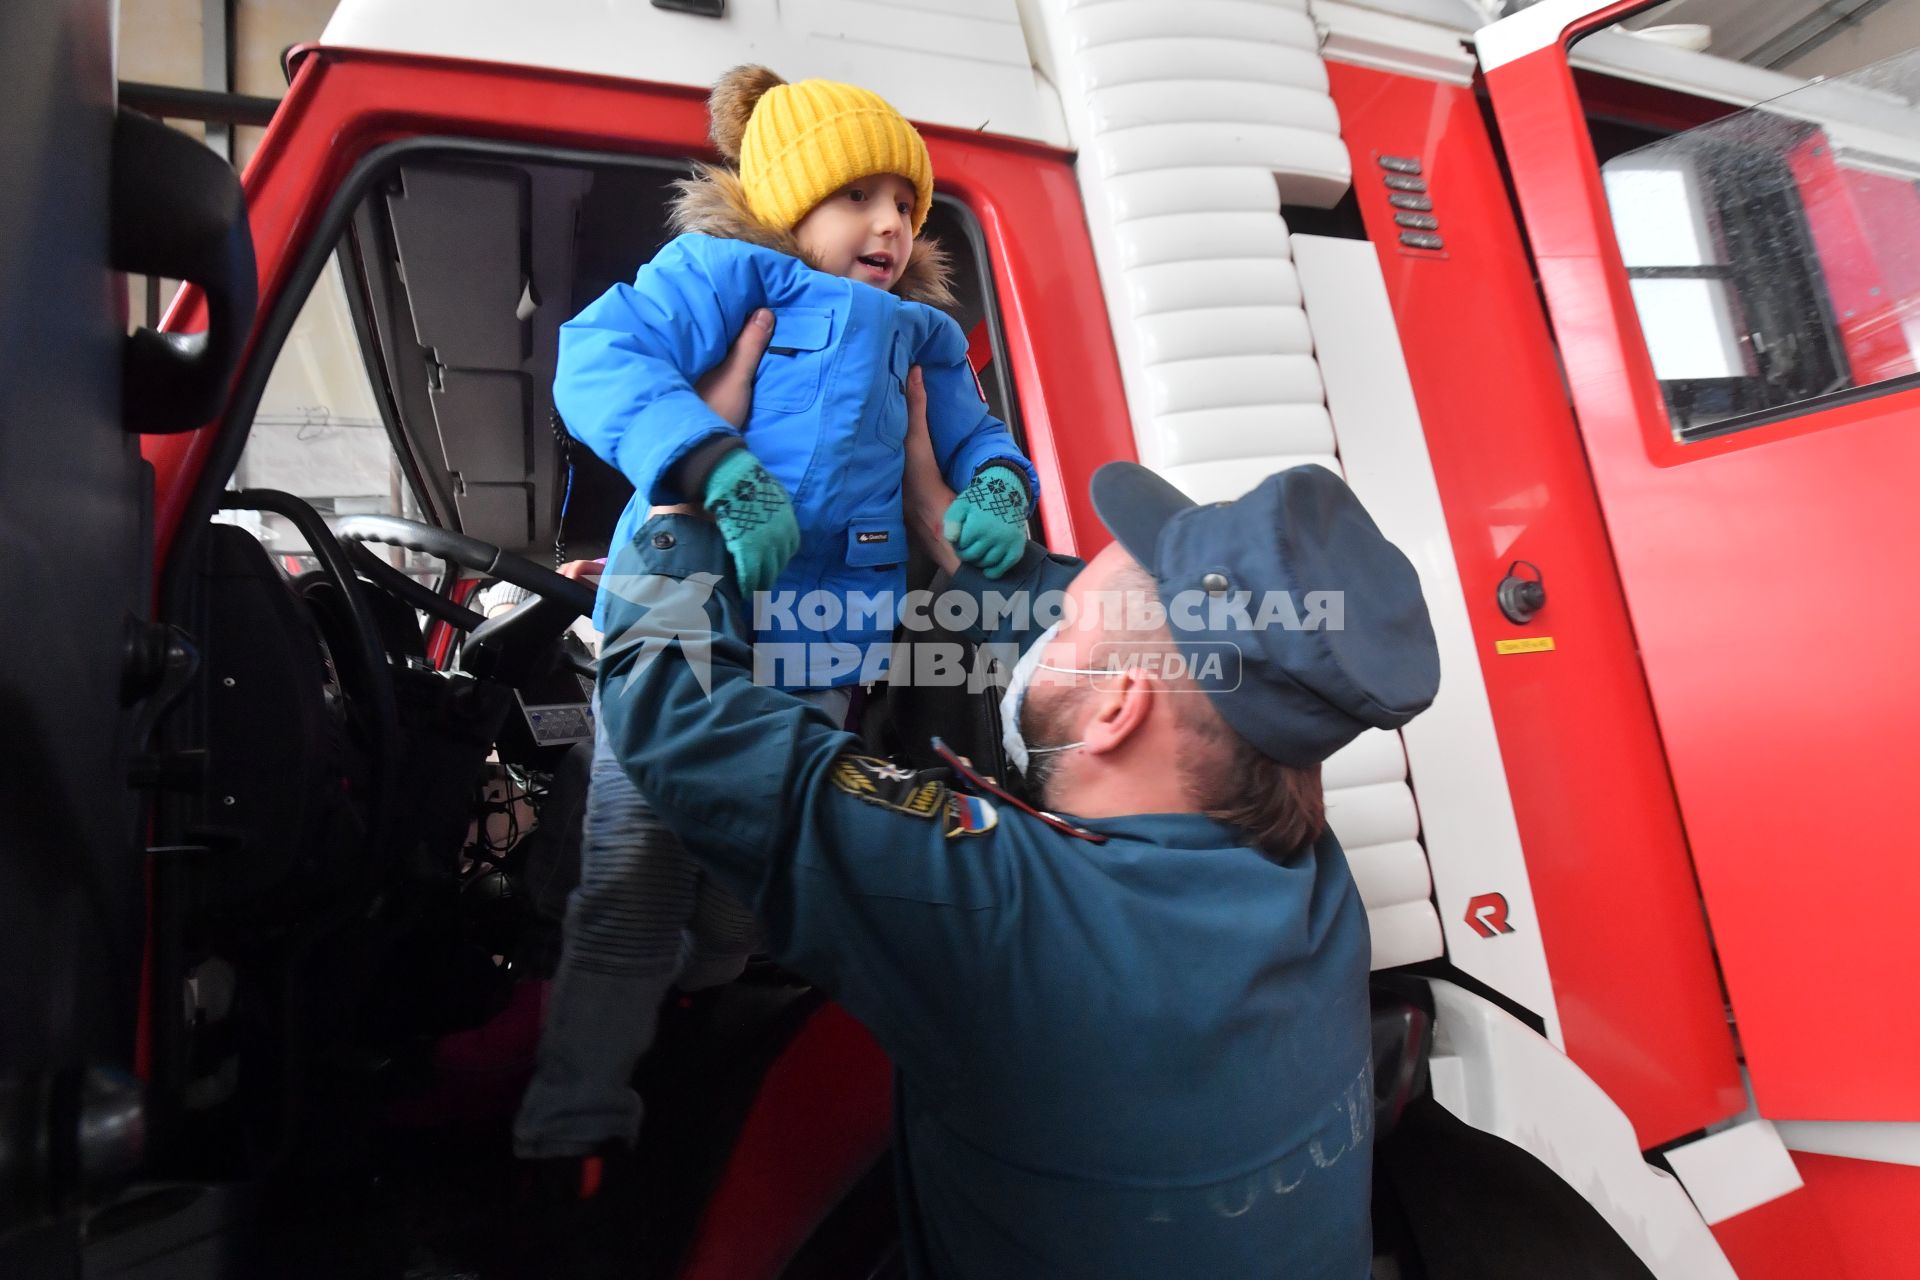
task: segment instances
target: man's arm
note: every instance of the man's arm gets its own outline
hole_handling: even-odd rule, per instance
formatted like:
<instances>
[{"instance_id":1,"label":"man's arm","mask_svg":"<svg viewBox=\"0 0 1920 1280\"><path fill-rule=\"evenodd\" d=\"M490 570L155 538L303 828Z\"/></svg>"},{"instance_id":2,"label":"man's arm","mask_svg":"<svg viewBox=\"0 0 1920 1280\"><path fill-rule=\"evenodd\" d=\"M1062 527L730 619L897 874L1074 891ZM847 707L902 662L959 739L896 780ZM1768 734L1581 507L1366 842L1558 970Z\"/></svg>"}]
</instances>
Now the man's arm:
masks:
<instances>
[{"instance_id":1,"label":"man's arm","mask_svg":"<svg viewBox=\"0 0 1920 1280\"><path fill-rule=\"evenodd\" d=\"M908 533L942 571L932 586L936 595L948 589L966 592L980 601L991 592L1012 601L1015 592L1027 592L1030 604L1044 593L1063 590L1084 565L1074 557L1049 554L1041 544L1029 540L1024 556L1002 577L990 580L976 567L963 563L942 532L944 515L955 496L938 463L927 420L927 400L921 369L916 366L909 375L906 391L908 417L903 480L903 502ZM995 626L976 625L966 634L977 643L1012 644L1022 650L1038 629L1016 625L1035 616L1032 607L999 612ZM984 623L990 615L983 607L972 612Z\"/></svg>"},{"instance_id":2,"label":"man's arm","mask_svg":"<svg viewBox=\"0 0 1920 1280\"><path fill-rule=\"evenodd\" d=\"M940 774L918 774L857 755L858 741L797 697L754 683L746 612L726 571L726 551L714 526L695 516L662 514L644 524L633 544L617 551L602 582L609 602L599 681L602 729L635 783L707 869L757 911L775 955L839 998L898 1054L932 1053L933 1027L964 1025L978 961L991 953L991 916L1008 895L1010 871L993 825L1007 817L952 795Z\"/></svg>"},{"instance_id":3,"label":"man's arm","mask_svg":"<svg viewBox=\"0 0 1920 1280\"><path fill-rule=\"evenodd\" d=\"M1029 512L1037 502L1040 487L1035 469L1018 448L1008 427L990 413L968 359L966 339L952 318L942 314L915 359L923 373L933 451L948 487L963 491L982 467L999 462L1017 473L1026 488Z\"/></svg>"},{"instance_id":4,"label":"man's arm","mask_svg":"<svg viewBox=\"0 0 1920 1280\"><path fill-rule=\"evenodd\" d=\"M910 538L940 569L952 574L962 563L943 531L944 515L956 495L942 473L931 441L926 412L926 393L922 368L914 365L906 383L908 428L904 449L903 493L904 515Z\"/></svg>"}]
</instances>

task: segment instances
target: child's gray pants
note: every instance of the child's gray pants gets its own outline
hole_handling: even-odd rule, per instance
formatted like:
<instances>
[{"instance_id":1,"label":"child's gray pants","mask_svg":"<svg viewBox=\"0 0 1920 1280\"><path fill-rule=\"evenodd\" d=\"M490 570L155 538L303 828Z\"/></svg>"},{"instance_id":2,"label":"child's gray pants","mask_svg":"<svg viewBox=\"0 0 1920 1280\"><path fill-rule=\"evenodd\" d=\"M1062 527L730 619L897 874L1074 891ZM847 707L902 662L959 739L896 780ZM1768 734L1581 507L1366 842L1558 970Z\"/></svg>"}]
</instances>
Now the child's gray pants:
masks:
<instances>
[{"instance_id":1,"label":"child's gray pants","mask_svg":"<svg viewBox=\"0 0 1920 1280\"><path fill-rule=\"evenodd\" d=\"M639 1131L643 1108L629 1078L652 1042L669 986L695 991L737 978L757 943L758 927L749 911L701 871L622 769L605 736L597 730L581 845L581 880L570 896L563 926L563 951L549 998L534 1075L513 1130L516 1152L523 1157L587 1155L612 1139L632 1143ZM847 713L851 693L840 687L800 693L839 723Z\"/></svg>"}]
</instances>

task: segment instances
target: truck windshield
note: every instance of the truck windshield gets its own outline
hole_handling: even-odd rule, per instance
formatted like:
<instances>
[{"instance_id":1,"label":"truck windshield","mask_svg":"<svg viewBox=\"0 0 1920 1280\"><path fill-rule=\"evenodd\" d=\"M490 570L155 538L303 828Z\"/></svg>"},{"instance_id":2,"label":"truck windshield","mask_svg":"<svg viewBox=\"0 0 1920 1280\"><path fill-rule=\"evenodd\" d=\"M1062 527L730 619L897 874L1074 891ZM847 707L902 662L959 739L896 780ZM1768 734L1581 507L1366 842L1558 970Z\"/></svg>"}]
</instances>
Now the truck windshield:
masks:
<instances>
[{"instance_id":1,"label":"truck windshield","mask_svg":"<svg viewBox=\"0 0 1920 1280\"><path fill-rule=\"evenodd\" d=\"M275 488L305 499L324 516L373 513L421 518L421 509L384 426L348 308L339 258L336 254L308 296L271 373L229 488ZM307 543L293 525L271 512L232 511L219 518L249 528L291 572L313 566ZM439 570L434 560L382 547L398 567L432 578Z\"/></svg>"}]
</instances>

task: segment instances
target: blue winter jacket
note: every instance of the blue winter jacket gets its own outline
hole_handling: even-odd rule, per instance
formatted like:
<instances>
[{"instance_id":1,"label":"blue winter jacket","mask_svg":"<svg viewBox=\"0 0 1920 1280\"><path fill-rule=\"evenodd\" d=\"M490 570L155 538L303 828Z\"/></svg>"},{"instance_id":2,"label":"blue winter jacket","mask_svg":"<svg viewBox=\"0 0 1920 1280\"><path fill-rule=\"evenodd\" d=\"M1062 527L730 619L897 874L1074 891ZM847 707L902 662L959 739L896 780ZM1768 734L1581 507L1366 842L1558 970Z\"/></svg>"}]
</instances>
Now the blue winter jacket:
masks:
<instances>
[{"instance_id":1,"label":"blue winter jacket","mask_svg":"<svg viewBox=\"0 0 1920 1280\"><path fill-rule=\"evenodd\" d=\"M922 367L933 448L948 484L958 492L989 462L1005 462L1023 472L1031 495L1039 493L1037 477L1004 424L989 413L967 361L967 342L953 319L927 305L813 269L795 257L743 241L692 233L678 236L641 268L632 286L616 285L561 328L554 402L571 432L632 482L637 490L614 532L612 547L625 547L653 505L701 500L702 494L677 491L675 468L695 449L718 436L737 436L791 495L802 538L800 549L773 587L773 606L757 620L756 644L805 647L806 679L782 665L782 685L838 685L870 678L890 641L905 579L907 544L902 505L905 379L913 364ZM720 362L754 310L764 306L776 317L770 348L757 373L750 419L742 433L703 404L692 383ZM855 591L892 605L821 611L777 607L788 591L794 604L816 591L844 600ZM595 619L604 627L607 597L603 591Z\"/></svg>"}]
</instances>

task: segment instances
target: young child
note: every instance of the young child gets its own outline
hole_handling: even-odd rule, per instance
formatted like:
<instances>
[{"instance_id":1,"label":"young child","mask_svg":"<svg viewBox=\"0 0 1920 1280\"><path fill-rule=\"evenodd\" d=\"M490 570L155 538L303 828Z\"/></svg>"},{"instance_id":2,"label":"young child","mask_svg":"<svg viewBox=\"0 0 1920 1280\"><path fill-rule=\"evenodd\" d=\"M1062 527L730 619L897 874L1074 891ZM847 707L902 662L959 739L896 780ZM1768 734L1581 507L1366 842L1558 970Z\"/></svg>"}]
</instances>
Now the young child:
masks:
<instances>
[{"instance_id":1,"label":"young child","mask_svg":"<svg viewBox=\"0 0 1920 1280\"><path fill-rule=\"evenodd\" d=\"M1038 478L981 398L959 326L934 306L951 304L942 251L918 235L932 203L932 173L925 144L909 123L877 95L854 86L814 80L788 84L763 67L740 67L720 79L710 98L713 144L733 167L707 167L680 185L672 220L678 234L626 285L617 285L563 327L554 398L569 429L636 486L613 537L616 548L632 538L651 505L701 501L722 532L744 593L902 593L908 542L902 508L905 379L921 367L935 454L956 497L942 530L960 556L996 577L1019 559ZM737 977L754 942L752 914L705 880L634 788L603 740L597 740L587 809L581 883L571 900L536 1073L515 1129L521 1156L578 1159L636 1138L642 1114L628 1079L649 1044L670 982L690 990ZM805 658L780 681L841 720L866 656L891 644L891 611L843 610L821 630L808 630L805 609L758 612L758 645L793 645ZM773 328L744 432L711 411L693 389L760 308L771 309Z\"/></svg>"}]
</instances>

